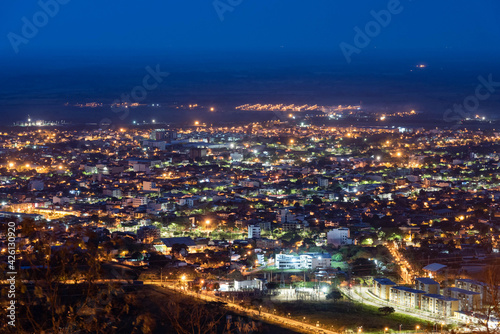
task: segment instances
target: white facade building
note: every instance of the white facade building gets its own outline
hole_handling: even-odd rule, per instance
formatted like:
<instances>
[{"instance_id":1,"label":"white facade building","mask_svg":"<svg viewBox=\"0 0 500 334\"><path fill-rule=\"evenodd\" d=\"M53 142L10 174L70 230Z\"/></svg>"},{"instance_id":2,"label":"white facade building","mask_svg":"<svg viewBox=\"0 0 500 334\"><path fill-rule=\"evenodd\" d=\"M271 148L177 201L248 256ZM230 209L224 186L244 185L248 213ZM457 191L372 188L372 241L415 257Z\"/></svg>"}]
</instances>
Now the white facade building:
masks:
<instances>
[{"instance_id":1,"label":"white facade building","mask_svg":"<svg viewBox=\"0 0 500 334\"><path fill-rule=\"evenodd\" d=\"M248 228L248 238L250 239L254 238L259 239L261 238L261 230L260 226L256 225L249 225Z\"/></svg>"},{"instance_id":2,"label":"white facade building","mask_svg":"<svg viewBox=\"0 0 500 334\"><path fill-rule=\"evenodd\" d=\"M300 258L301 257L292 255L286 254L276 254L276 268L281 269L300 269L301 265L300 262Z\"/></svg>"},{"instance_id":3,"label":"white facade building","mask_svg":"<svg viewBox=\"0 0 500 334\"><path fill-rule=\"evenodd\" d=\"M331 268L331 256L328 254L306 254L298 255L280 254L276 254L276 268L281 269L308 269L327 268Z\"/></svg>"},{"instance_id":4,"label":"white facade building","mask_svg":"<svg viewBox=\"0 0 500 334\"><path fill-rule=\"evenodd\" d=\"M352 239L350 239L350 232L349 228L338 228L332 230L327 233L327 243L337 247L344 245L348 245L352 244Z\"/></svg>"}]
</instances>

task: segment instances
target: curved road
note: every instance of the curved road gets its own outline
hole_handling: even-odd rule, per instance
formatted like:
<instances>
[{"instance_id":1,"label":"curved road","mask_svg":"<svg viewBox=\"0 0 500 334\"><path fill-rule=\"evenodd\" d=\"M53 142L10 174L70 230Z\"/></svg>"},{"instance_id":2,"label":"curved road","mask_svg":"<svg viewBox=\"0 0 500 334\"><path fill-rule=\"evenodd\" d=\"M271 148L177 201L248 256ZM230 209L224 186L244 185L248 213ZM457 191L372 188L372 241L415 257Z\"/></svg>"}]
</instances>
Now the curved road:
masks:
<instances>
[{"instance_id":1,"label":"curved road","mask_svg":"<svg viewBox=\"0 0 500 334\"><path fill-rule=\"evenodd\" d=\"M259 311L243 307L237 304L229 302L218 297L200 293L199 294L180 289L166 282L161 283L159 282L143 282L150 284L160 285L170 289L198 299L217 302L222 302L226 304L226 308L236 313L259 319L283 327L287 327L296 331L307 333L339 334L339 333L323 328L319 326L315 326L298 321L285 317L262 311Z\"/></svg>"}]
</instances>

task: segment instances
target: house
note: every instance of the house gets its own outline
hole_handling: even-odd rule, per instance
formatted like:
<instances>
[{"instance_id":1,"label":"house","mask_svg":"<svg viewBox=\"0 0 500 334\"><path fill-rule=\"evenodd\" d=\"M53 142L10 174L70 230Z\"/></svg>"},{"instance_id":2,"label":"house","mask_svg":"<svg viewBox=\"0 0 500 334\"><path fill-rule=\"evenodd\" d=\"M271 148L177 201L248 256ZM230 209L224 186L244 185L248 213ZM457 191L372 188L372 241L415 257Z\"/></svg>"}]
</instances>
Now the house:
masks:
<instances>
[{"instance_id":1,"label":"house","mask_svg":"<svg viewBox=\"0 0 500 334\"><path fill-rule=\"evenodd\" d=\"M29 182L29 187L31 191L40 191L44 190L44 182L41 180L33 180Z\"/></svg>"},{"instance_id":2,"label":"house","mask_svg":"<svg viewBox=\"0 0 500 334\"><path fill-rule=\"evenodd\" d=\"M172 247L176 244L188 246L187 247L186 251L190 252L195 251L198 247L194 240L189 237L174 237L172 238L161 238L161 244L159 245L155 245L155 248L159 251L163 253L169 253L172 251Z\"/></svg>"},{"instance_id":3,"label":"house","mask_svg":"<svg viewBox=\"0 0 500 334\"><path fill-rule=\"evenodd\" d=\"M423 271L427 272L430 278L431 277L435 277L444 271L444 270L448 266L437 263L431 263L433 264L428 265L423 268Z\"/></svg>"},{"instance_id":4,"label":"house","mask_svg":"<svg viewBox=\"0 0 500 334\"><path fill-rule=\"evenodd\" d=\"M236 291L251 290L262 290L263 288L263 281L258 279L253 280L237 281L235 279L234 284L234 290Z\"/></svg>"},{"instance_id":5,"label":"house","mask_svg":"<svg viewBox=\"0 0 500 334\"><path fill-rule=\"evenodd\" d=\"M146 226L143 226L138 229L137 234L138 239L142 241L144 243L150 243L154 241L156 239L160 238L160 229L155 226L150 225Z\"/></svg>"}]
</instances>

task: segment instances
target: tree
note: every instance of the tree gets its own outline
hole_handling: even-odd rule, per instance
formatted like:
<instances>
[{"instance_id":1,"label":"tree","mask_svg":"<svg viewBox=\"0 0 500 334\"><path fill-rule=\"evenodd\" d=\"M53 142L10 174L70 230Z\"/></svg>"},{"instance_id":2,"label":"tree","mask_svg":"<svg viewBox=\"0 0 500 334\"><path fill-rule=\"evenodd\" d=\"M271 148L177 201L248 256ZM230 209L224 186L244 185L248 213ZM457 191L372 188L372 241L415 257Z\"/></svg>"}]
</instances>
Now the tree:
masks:
<instances>
[{"instance_id":1,"label":"tree","mask_svg":"<svg viewBox=\"0 0 500 334\"><path fill-rule=\"evenodd\" d=\"M99 259L102 255L99 249L90 238L88 242L78 239L56 247L52 246L55 240L53 231L47 228L44 222L24 221L17 228L23 231L24 239L18 248L22 250L20 256L24 261L27 269L21 271L16 293L19 302L16 306L16 310L19 315L15 328L17 333L74 333L78 332L107 333L116 333L122 331L122 319L125 314L129 314L130 306L134 303L133 296L123 294L120 286L114 285L100 285L95 282L100 278L100 263ZM153 325L146 313L136 314L138 320L135 325L142 326L144 333L150 333L149 327ZM74 227L73 232L79 236L91 236L88 230L80 227ZM0 308L0 314L5 320L4 308ZM67 284L72 282L79 284Z\"/></svg>"},{"instance_id":2,"label":"tree","mask_svg":"<svg viewBox=\"0 0 500 334\"><path fill-rule=\"evenodd\" d=\"M177 243L172 245L172 253L175 254L180 254L183 248L184 249L186 250L188 247L184 244L179 244Z\"/></svg>"},{"instance_id":3,"label":"tree","mask_svg":"<svg viewBox=\"0 0 500 334\"><path fill-rule=\"evenodd\" d=\"M382 307L378 308L378 311L384 315L386 316L395 312L395 309L392 307L391 307L385 306L387 307Z\"/></svg>"},{"instance_id":4,"label":"tree","mask_svg":"<svg viewBox=\"0 0 500 334\"><path fill-rule=\"evenodd\" d=\"M274 290L278 288L279 286L280 285L276 282L268 282L266 285L267 289L270 290Z\"/></svg>"},{"instance_id":5,"label":"tree","mask_svg":"<svg viewBox=\"0 0 500 334\"><path fill-rule=\"evenodd\" d=\"M166 315L175 330L176 333L185 334L189 334L193 333L204 334L215 333L219 332L224 333L228 333L227 328L221 328L226 312L223 307L226 304L219 302L209 302L204 304L194 300L182 297L177 295L169 298L167 303L162 308L162 313Z\"/></svg>"},{"instance_id":6,"label":"tree","mask_svg":"<svg viewBox=\"0 0 500 334\"><path fill-rule=\"evenodd\" d=\"M332 256L332 260L338 262L343 261L343 257L342 253L337 253Z\"/></svg>"},{"instance_id":7,"label":"tree","mask_svg":"<svg viewBox=\"0 0 500 334\"><path fill-rule=\"evenodd\" d=\"M343 297L340 291L336 289L332 289L326 296L326 299L331 299L335 301L335 302L343 298Z\"/></svg>"},{"instance_id":8,"label":"tree","mask_svg":"<svg viewBox=\"0 0 500 334\"><path fill-rule=\"evenodd\" d=\"M485 270L483 278L486 283L485 291L484 292L486 295L486 301L483 306L482 312L484 317L478 321L480 325L484 326L484 328L480 328L481 331L485 330L487 334L496 334L500 333L500 327L492 324L494 319L500 315L500 290L499 286L500 278L500 265L491 265Z\"/></svg>"},{"instance_id":9,"label":"tree","mask_svg":"<svg viewBox=\"0 0 500 334\"><path fill-rule=\"evenodd\" d=\"M353 273L358 276L367 276L372 275L375 273L376 269L374 262L365 258L358 258L353 262L352 267Z\"/></svg>"}]
</instances>

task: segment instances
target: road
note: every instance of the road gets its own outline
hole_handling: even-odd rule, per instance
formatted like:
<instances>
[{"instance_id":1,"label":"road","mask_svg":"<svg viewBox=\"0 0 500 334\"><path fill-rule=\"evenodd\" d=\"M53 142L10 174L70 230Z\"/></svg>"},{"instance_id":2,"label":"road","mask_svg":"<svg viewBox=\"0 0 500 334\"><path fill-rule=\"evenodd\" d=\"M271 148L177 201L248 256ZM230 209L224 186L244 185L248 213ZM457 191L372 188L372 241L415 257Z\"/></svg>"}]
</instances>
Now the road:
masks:
<instances>
[{"instance_id":1,"label":"road","mask_svg":"<svg viewBox=\"0 0 500 334\"><path fill-rule=\"evenodd\" d=\"M160 285L188 296L203 300L217 302L222 302L226 304L226 308L236 313L240 314L265 321L269 323L277 325L281 327L285 327L304 333L314 333L339 334L339 333L323 328L320 326L315 326L289 318L273 314L262 310L258 311L253 309L250 309L228 301L221 298L204 293L196 293L181 289L168 282L158 283L160 282L143 282L149 284Z\"/></svg>"},{"instance_id":2,"label":"road","mask_svg":"<svg viewBox=\"0 0 500 334\"><path fill-rule=\"evenodd\" d=\"M389 242L385 245L398 265L401 271L401 277L406 284L413 284L413 277L415 277L417 273L412 267L410 263L406 260L399 250L394 242Z\"/></svg>"}]
</instances>

